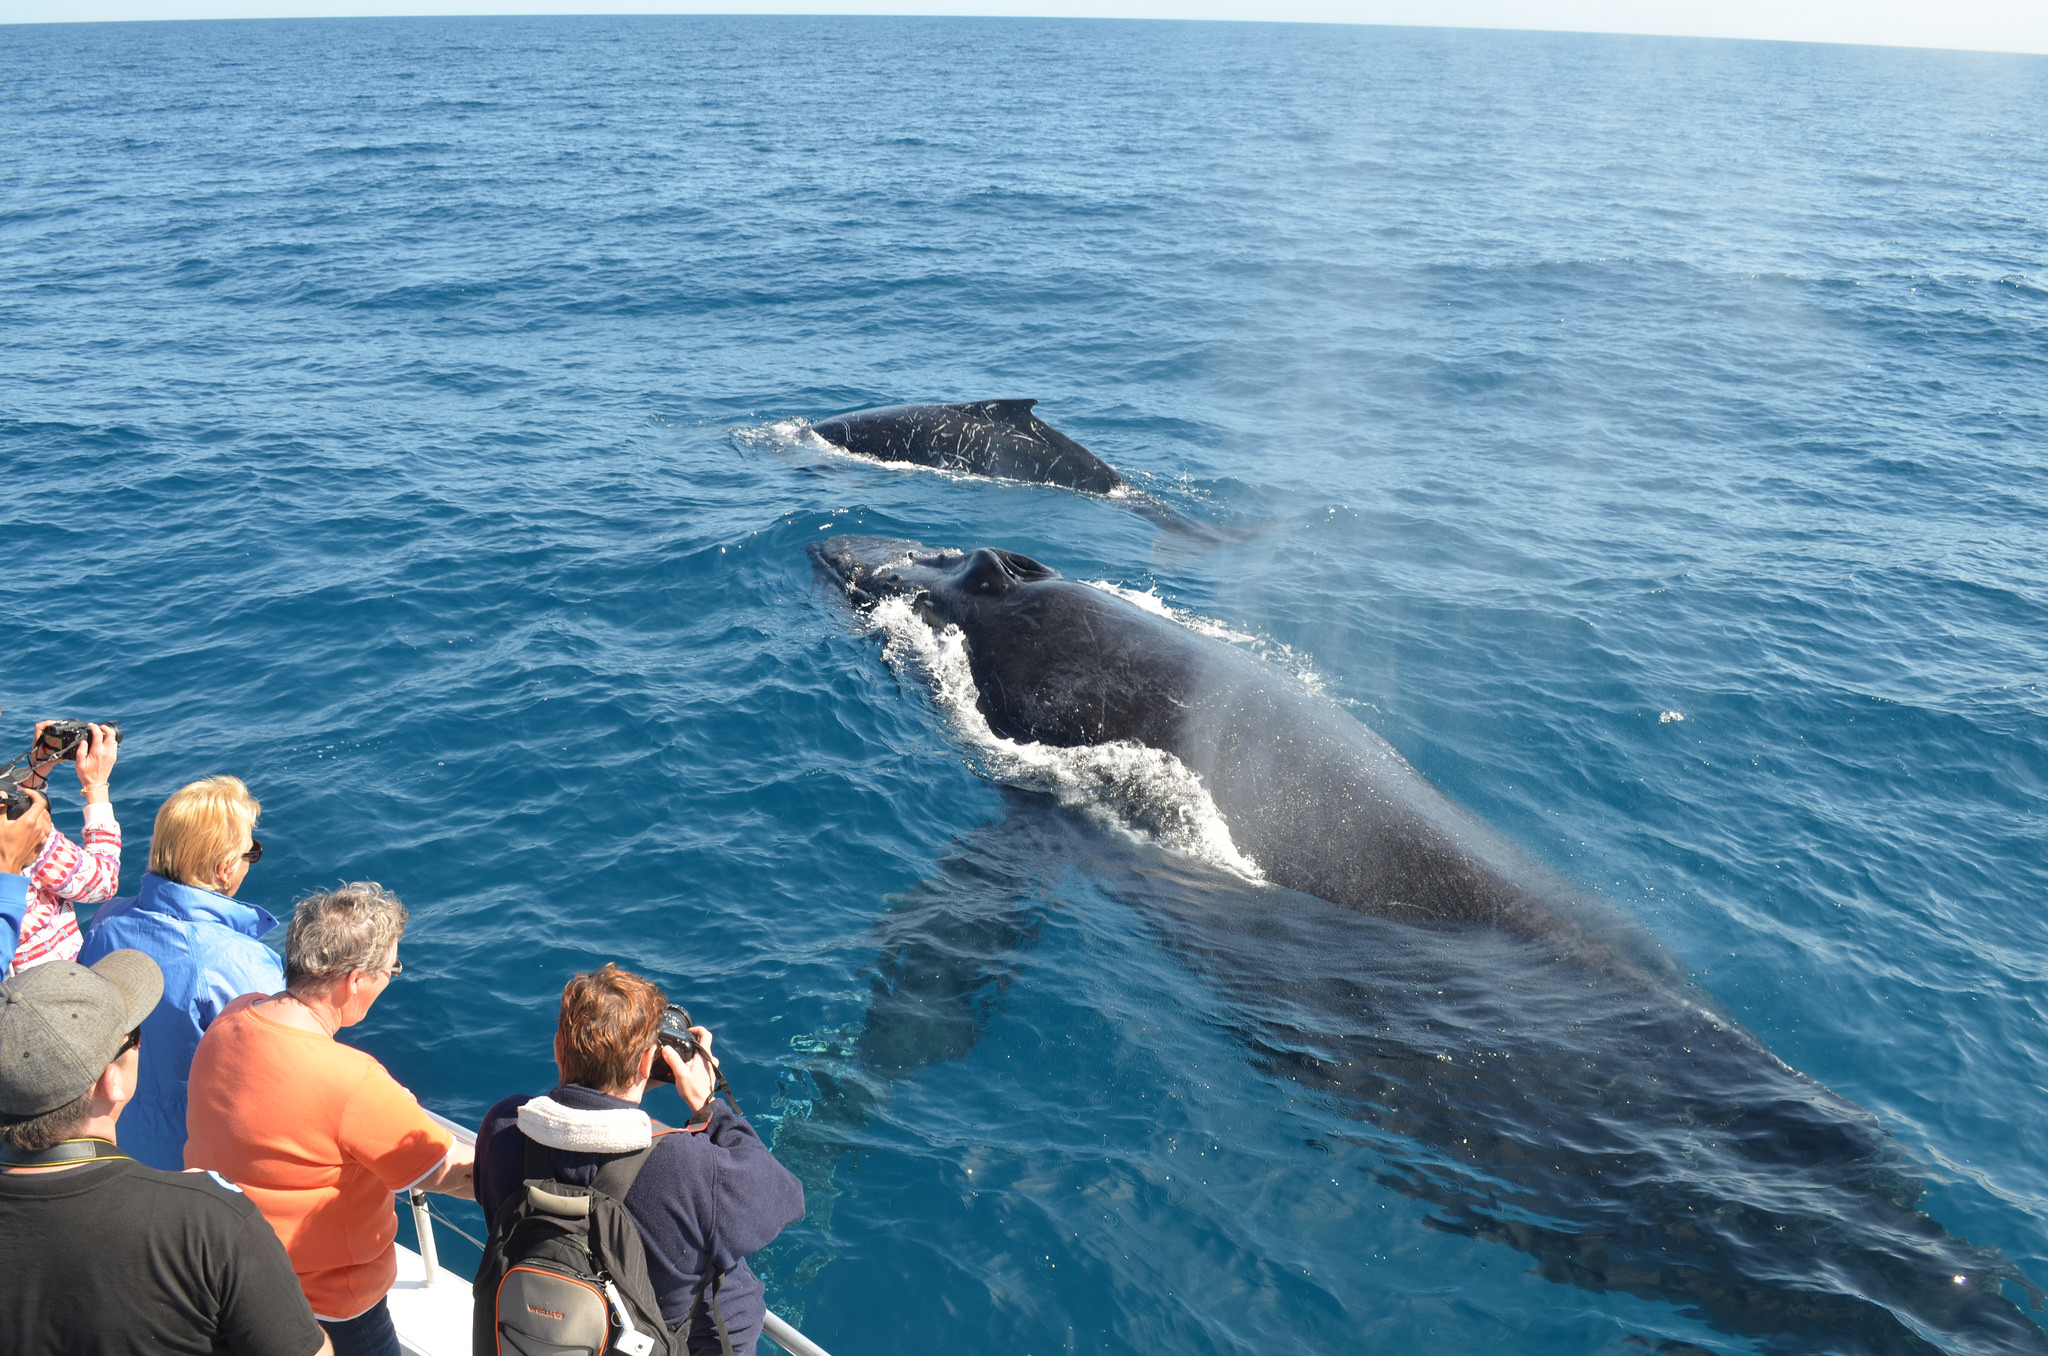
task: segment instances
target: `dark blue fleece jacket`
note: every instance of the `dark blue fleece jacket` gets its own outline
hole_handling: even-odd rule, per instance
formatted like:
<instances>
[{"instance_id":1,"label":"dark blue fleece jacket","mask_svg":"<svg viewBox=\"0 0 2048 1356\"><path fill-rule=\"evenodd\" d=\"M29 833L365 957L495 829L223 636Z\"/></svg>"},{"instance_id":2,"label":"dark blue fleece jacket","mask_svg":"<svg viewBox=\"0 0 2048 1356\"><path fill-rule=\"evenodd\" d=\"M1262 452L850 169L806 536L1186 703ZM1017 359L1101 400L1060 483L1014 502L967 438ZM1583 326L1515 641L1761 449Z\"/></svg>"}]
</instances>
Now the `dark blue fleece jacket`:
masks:
<instances>
[{"instance_id":1,"label":"dark blue fleece jacket","mask_svg":"<svg viewBox=\"0 0 2048 1356\"><path fill-rule=\"evenodd\" d=\"M717 1297L737 1356L751 1356L766 1311L762 1283L744 1261L804 1213L803 1190L797 1178L775 1160L748 1122L719 1100L709 1123L700 1130L656 1135L652 1152L623 1203L640 1228L651 1278L667 1323L678 1324L704 1276L707 1258L726 1273ZM517 1123L518 1109L531 1098L516 1095L499 1102L485 1115L478 1137L475 1172L476 1197L489 1221L524 1180L525 1139ZM619 1155L549 1150L556 1178L566 1183L589 1186L601 1165ZM561 1085L547 1095L564 1107L584 1111L640 1110L637 1104L578 1085ZM694 1356L716 1356L720 1348L708 1304L699 1307L692 1324L690 1349Z\"/></svg>"}]
</instances>

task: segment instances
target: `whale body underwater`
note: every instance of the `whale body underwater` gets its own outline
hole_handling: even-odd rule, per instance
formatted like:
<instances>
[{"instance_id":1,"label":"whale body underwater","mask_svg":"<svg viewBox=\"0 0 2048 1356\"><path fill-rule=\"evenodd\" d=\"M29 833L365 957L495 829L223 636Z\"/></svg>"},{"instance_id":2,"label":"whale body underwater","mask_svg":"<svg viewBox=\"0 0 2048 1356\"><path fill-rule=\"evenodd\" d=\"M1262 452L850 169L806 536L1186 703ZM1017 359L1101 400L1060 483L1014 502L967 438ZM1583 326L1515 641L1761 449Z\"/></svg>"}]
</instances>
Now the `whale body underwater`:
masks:
<instances>
[{"instance_id":1,"label":"whale body underwater","mask_svg":"<svg viewBox=\"0 0 2048 1356\"><path fill-rule=\"evenodd\" d=\"M1900 1165L1901 1152L1867 1112L1786 1066L1712 1002L1650 936L1450 800L1346 709L1246 652L1004 549L935 550L904 540L840 536L811 546L812 559L858 613L899 598L935 632L958 627L982 715L998 737L1068 747L1128 741L1171 754L1200 778L1237 847L1271 884L1302 893L1244 908L1244 890L1137 886L1178 954L1214 976L1262 1070L1324 1096L1373 1129L1378 1181L1440 1207L1431 1225L1529 1253L1544 1279L1659 1299L1775 1353L2048 1352L2048 1337L2000 1286L2008 1283L2038 1309L2042 1293L1997 1252L1952 1236L1915 1204L1922 1188ZM932 922L956 886L940 881L890 925L862 1043L871 1087L972 1047L970 1003L1008 963L961 940L1028 933L971 902ZM927 1055L908 1054L950 1002L963 1016Z\"/></svg>"},{"instance_id":2,"label":"whale body underwater","mask_svg":"<svg viewBox=\"0 0 2048 1356\"><path fill-rule=\"evenodd\" d=\"M947 470L1054 485L1105 495L1128 488L1125 478L1082 445L1037 417L1032 411L1037 402L1029 399L999 399L970 402L907 404L866 409L838 415L812 425L812 432L841 450L878 461L909 463Z\"/></svg>"}]
</instances>

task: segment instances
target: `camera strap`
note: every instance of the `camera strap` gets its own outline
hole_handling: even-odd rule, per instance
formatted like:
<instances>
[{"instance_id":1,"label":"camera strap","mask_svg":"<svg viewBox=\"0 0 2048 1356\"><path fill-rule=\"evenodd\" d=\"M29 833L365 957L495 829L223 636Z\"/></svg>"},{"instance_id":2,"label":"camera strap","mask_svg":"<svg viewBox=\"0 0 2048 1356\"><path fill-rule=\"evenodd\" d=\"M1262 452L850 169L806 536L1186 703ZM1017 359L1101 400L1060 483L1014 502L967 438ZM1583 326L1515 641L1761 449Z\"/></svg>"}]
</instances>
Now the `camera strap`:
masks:
<instances>
[{"instance_id":1,"label":"camera strap","mask_svg":"<svg viewBox=\"0 0 2048 1356\"><path fill-rule=\"evenodd\" d=\"M726 1273L716 1269L714 1260L707 1255L706 1260L707 1270L695 1294L678 1334L680 1344L684 1352L688 1350L689 1336L699 1304L703 1303L709 1290L709 1308L720 1344L721 1356L734 1356L734 1350L718 1298L718 1292Z\"/></svg>"},{"instance_id":2,"label":"camera strap","mask_svg":"<svg viewBox=\"0 0 2048 1356\"><path fill-rule=\"evenodd\" d=\"M16 1150L10 1146L0 1145L0 1167L38 1167L90 1162L98 1160L131 1158L111 1142L97 1137L64 1140L43 1150L30 1152Z\"/></svg>"}]
</instances>

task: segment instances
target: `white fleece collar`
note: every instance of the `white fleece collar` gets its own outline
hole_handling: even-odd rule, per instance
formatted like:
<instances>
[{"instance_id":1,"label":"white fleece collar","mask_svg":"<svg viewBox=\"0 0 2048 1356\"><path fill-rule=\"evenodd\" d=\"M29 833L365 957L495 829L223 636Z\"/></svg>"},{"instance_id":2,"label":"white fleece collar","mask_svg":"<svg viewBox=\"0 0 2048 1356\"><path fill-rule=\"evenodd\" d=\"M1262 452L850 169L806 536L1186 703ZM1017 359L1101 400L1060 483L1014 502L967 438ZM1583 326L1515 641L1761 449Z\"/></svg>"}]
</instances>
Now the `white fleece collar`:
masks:
<instances>
[{"instance_id":1,"label":"white fleece collar","mask_svg":"<svg viewBox=\"0 0 2048 1356\"><path fill-rule=\"evenodd\" d=\"M646 1148L652 1143L652 1122L647 1113L634 1107L591 1110L572 1108L544 1095L529 1100L518 1108L517 1124L526 1136L550 1148L581 1153L620 1153Z\"/></svg>"}]
</instances>

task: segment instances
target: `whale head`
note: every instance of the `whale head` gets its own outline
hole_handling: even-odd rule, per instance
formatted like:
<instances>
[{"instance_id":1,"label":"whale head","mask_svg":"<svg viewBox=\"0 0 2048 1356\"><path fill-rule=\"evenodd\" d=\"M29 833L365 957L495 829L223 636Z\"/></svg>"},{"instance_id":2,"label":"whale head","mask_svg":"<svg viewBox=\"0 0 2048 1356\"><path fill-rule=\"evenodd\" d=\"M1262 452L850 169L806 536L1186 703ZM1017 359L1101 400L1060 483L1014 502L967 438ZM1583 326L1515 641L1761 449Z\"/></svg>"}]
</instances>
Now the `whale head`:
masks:
<instances>
[{"instance_id":1,"label":"whale head","mask_svg":"<svg viewBox=\"0 0 2048 1356\"><path fill-rule=\"evenodd\" d=\"M1056 571L1024 555L995 548L979 548L971 551L935 550L909 540L841 535L813 545L808 549L820 569L842 586L851 605L865 612L887 598L904 597L927 623L937 626L962 623L977 604L1006 596L1026 584L1059 577Z\"/></svg>"}]
</instances>

